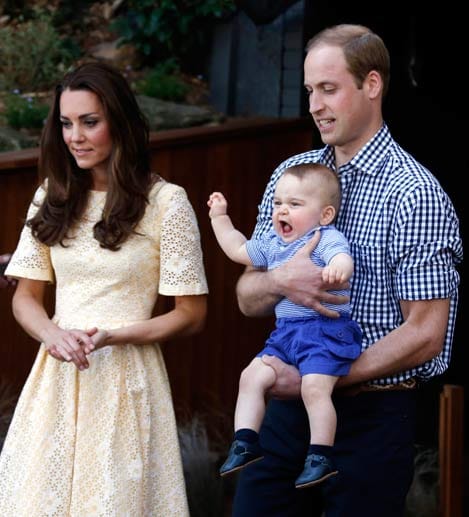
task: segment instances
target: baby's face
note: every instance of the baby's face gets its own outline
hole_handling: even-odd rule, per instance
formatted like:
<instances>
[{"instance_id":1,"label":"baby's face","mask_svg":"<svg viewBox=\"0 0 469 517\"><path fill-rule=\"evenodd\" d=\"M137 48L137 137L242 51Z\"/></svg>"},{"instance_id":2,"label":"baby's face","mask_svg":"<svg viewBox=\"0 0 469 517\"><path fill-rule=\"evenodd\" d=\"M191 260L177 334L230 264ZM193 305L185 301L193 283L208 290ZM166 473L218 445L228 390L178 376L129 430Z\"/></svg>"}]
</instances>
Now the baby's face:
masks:
<instances>
[{"instance_id":1,"label":"baby's face","mask_svg":"<svg viewBox=\"0 0 469 517\"><path fill-rule=\"evenodd\" d=\"M272 217L274 229L284 242L291 242L301 237L314 227L320 225L321 221L322 211L325 204L321 199L320 190L316 184L316 180L312 178L302 179L290 174L283 174L277 184L273 201L273 212Z\"/></svg>"}]
</instances>

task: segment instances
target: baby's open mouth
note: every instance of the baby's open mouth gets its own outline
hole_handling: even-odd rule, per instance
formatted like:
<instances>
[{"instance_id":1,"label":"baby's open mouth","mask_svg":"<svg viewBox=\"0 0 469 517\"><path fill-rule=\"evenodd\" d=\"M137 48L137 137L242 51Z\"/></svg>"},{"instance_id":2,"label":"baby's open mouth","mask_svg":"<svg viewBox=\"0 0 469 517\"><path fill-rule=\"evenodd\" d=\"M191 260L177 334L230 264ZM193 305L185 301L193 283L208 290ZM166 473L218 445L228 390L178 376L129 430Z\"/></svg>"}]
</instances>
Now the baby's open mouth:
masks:
<instances>
[{"instance_id":1,"label":"baby's open mouth","mask_svg":"<svg viewBox=\"0 0 469 517\"><path fill-rule=\"evenodd\" d=\"M283 234L287 234L291 232L293 230L290 224L284 221L280 221L280 223L281 229Z\"/></svg>"}]
</instances>

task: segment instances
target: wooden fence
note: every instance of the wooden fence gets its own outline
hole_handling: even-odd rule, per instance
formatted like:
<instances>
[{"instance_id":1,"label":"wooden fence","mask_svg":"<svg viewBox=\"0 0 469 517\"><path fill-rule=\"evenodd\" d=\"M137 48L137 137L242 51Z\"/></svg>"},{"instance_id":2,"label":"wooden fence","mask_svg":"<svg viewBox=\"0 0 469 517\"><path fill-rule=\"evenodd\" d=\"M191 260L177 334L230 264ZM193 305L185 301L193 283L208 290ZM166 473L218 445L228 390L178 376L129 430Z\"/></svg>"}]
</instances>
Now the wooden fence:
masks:
<instances>
[{"instance_id":1,"label":"wooden fence","mask_svg":"<svg viewBox=\"0 0 469 517\"><path fill-rule=\"evenodd\" d=\"M289 156L309 149L312 144L312 122L306 119L282 120L245 119L226 123L218 126L164 131L151 135L152 166L166 179L184 187L195 210L199 223L209 288L209 314L205 330L199 335L166 343L164 350L178 418L183 421L197 413L212 421L222 415L231 418L236 398L239 374L262 345L272 326L273 318L251 319L242 315L238 308L235 296L235 284L244 267L232 263L219 249L211 229L206 202L210 192L218 189L227 195L232 218L236 226L249 235L254 227L258 204L270 174L277 164ZM37 183L37 149L0 153L0 204L3 221L0 232L0 253L13 250L17 242L27 207ZM22 331L11 314L11 289L0 291L0 327L2 331L0 371L0 379L18 388L24 383L37 351L37 344ZM53 296L49 295L49 306L53 306ZM162 300L157 307L162 307L169 301Z\"/></svg>"}]
</instances>

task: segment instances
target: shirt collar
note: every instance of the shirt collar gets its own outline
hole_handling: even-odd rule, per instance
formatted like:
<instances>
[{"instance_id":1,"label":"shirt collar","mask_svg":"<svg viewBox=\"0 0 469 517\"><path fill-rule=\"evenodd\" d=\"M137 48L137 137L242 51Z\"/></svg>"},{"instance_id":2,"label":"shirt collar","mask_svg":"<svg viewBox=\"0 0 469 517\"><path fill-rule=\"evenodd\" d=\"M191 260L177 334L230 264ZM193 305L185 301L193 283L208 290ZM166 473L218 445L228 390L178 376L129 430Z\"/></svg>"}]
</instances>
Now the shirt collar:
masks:
<instances>
[{"instance_id":1,"label":"shirt collar","mask_svg":"<svg viewBox=\"0 0 469 517\"><path fill-rule=\"evenodd\" d=\"M393 141L387 125L383 122L383 126L379 130L358 152L349 162L340 167L338 173L340 174L356 170L360 170L370 175L376 175L381 170L383 161L385 160ZM327 166L336 170L334 148L327 144L321 151L319 160Z\"/></svg>"}]
</instances>

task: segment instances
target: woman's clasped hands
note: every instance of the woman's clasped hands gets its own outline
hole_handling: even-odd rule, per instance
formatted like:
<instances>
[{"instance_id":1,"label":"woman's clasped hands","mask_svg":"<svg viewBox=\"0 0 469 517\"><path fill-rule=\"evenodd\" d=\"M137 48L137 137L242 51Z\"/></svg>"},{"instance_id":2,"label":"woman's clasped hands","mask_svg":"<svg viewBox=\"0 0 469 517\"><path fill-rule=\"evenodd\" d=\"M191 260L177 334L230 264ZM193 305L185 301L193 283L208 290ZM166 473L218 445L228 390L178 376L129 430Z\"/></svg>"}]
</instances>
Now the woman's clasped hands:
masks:
<instances>
[{"instance_id":1,"label":"woman's clasped hands","mask_svg":"<svg viewBox=\"0 0 469 517\"><path fill-rule=\"evenodd\" d=\"M107 336L107 332L94 327L88 330L72 329L63 329L57 326L54 330L50 331L43 342L49 354L57 360L65 362L71 362L81 371L87 369L89 366L88 356L95 350L102 347Z\"/></svg>"}]
</instances>

